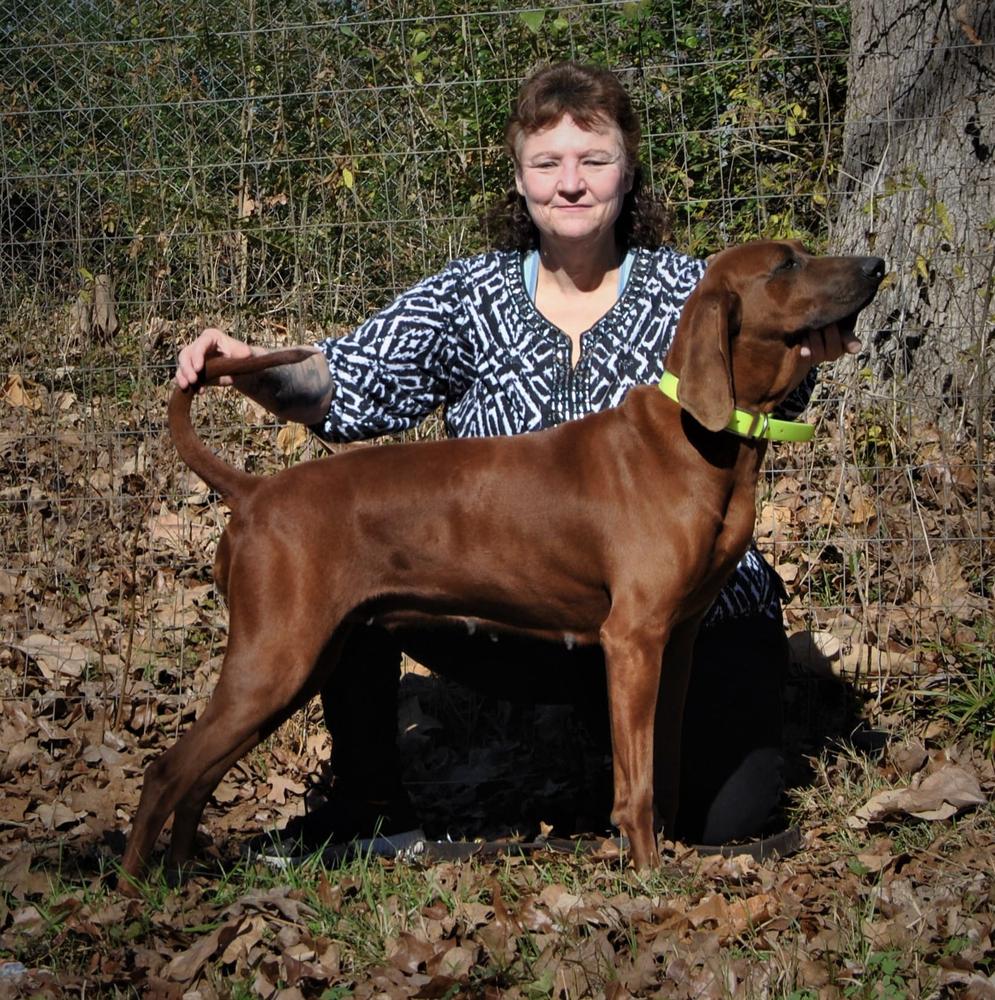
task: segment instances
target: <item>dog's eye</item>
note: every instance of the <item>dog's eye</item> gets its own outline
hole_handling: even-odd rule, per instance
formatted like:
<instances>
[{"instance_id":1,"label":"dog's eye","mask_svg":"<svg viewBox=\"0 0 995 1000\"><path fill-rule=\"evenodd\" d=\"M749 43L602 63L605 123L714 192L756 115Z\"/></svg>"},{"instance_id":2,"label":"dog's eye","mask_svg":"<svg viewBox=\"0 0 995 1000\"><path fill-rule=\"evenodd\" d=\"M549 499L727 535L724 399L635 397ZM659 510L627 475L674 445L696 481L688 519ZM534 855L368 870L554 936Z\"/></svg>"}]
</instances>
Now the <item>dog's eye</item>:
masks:
<instances>
[{"instance_id":1,"label":"dog's eye","mask_svg":"<svg viewBox=\"0 0 995 1000\"><path fill-rule=\"evenodd\" d=\"M777 272L786 272L791 271L800 267L800 263L797 258L791 257L782 261L775 270Z\"/></svg>"}]
</instances>

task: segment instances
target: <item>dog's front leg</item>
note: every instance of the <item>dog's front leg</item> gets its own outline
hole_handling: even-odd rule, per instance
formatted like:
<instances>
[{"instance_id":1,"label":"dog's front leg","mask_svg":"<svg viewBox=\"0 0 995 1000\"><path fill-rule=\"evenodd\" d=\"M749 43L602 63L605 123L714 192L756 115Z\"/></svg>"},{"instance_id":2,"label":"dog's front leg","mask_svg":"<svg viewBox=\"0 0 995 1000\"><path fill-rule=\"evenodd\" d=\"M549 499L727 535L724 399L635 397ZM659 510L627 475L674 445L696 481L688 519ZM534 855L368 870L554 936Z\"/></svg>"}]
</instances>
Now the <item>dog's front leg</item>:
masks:
<instances>
[{"instance_id":1,"label":"dog's front leg","mask_svg":"<svg viewBox=\"0 0 995 1000\"><path fill-rule=\"evenodd\" d=\"M654 773L655 809L666 835L670 837L674 836L678 808L684 709L690 674L694 643L698 632L699 619L689 622L683 622L673 628L663 654L661 675L655 716Z\"/></svg>"},{"instance_id":2,"label":"dog's front leg","mask_svg":"<svg viewBox=\"0 0 995 1000\"><path fill-rule=\"evenodd\" d=\"M614 609L600 632L606 662L613 756L614 800L611 820L628 839L633 863L639 869L656 867L659 862L653 819L654 770L654 723L660 683L661 658L665 637L662 630L649 629Z\"/></svg>"}]
</instances>

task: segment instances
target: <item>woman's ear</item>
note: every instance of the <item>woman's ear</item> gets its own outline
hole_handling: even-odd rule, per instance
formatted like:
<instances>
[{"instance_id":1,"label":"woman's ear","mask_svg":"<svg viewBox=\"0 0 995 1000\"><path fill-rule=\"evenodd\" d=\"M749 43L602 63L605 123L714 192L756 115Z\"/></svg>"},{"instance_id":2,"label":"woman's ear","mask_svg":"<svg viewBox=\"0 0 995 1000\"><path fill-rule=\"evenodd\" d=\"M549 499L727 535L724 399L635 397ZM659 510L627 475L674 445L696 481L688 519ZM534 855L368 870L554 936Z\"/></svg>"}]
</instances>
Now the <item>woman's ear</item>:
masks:
<instances>
[{"instance_id":1,"label":"woman's ear","mask_svg":"<svg viewBox=\"0 0 995 1000\"><path fill-rule=\"evenodd\" d=\"M626 168L625 175L625 194L631 193L635 184L637 169L636 165L629 163Z\"/></svg>"}]
</instances>

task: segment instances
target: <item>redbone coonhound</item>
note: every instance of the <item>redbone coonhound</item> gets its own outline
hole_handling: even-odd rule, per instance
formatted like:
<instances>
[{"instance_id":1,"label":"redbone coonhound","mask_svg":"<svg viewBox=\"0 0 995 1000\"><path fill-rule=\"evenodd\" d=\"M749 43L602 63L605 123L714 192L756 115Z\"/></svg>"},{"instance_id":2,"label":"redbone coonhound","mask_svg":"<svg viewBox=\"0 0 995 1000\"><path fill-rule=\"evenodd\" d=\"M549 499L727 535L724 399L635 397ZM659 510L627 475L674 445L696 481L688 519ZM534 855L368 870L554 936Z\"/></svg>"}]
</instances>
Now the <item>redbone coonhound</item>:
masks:
<instances>
[{"instance_id":1,"label":"redbone coonhound","mask_svg":"<svg viewBox=\"0 0 995 1000\"><path fill-rule=\"evenodd\" d=\"M885 272L877 257L815 257L795 242L757 241L715 254L684 308L666 366L677 381L679 404L655 386L633 388L619 407L547 430L513 437L435 441L362 449L301 464L271 477L252 476L223 462L199 440L190 422L192 393L174 389L169 408L170 429L182 459L224 498L232 513L216 554L213 575L231 610L229 642L216 689L200 719L149 767L123 861L123 889L142 873L165 820L175 814L168 863L173 870L189 859L204 804L227 769L313 696L352 622L440 616L472 618L505 630L603 645L606 662L613 756L614 798L612 820L628 839L633 863L640 868L659 863L654 820L654 768L660 776L656 809L665 831L676 813L681 721L692 646L700 620L750 542L755 522L755 488L767 440L726 431L735 408L753 412L757 430L790 389L804 333L833 325L851 331L858 312L873 298ZM305 348L240 360L212 359L205 368L204 380L303 359Z\"/></svg>"}]
</instances>

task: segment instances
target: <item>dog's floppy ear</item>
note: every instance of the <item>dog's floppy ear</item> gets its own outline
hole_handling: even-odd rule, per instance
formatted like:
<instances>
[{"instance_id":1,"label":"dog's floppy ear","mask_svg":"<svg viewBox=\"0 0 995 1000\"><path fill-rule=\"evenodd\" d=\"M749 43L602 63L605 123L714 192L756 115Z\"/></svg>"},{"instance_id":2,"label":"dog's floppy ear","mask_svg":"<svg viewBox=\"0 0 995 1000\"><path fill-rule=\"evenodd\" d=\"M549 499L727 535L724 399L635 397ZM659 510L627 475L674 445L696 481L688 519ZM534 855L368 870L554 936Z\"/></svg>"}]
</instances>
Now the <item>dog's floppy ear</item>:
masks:
<instances>
[{"instance_id":1,"label":"dog's floppy ear","mask_svg":"<svg viewBox=\"0 0 995 1000\"><path fill-rule=\"evenodd\" d=\"M684 339L684 355L678 387L679 402L694 418L708 430L716 432L725 428L735 407L732 380L729 317L733 307L733 297L728 291L702 291L694 295L688 301L681 319Z\"/></svg>"}]
</instances>

